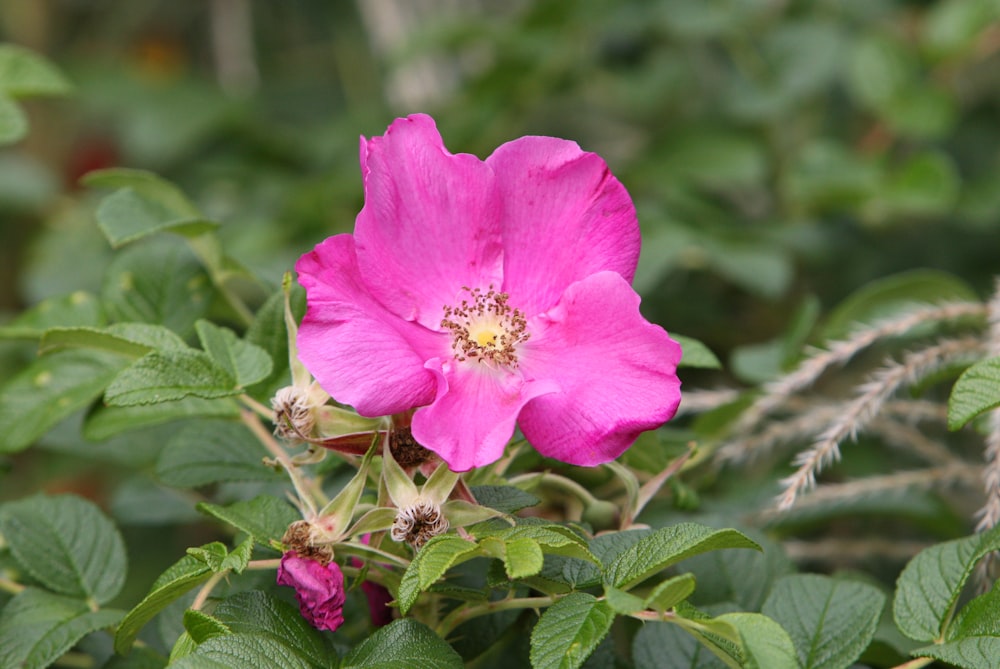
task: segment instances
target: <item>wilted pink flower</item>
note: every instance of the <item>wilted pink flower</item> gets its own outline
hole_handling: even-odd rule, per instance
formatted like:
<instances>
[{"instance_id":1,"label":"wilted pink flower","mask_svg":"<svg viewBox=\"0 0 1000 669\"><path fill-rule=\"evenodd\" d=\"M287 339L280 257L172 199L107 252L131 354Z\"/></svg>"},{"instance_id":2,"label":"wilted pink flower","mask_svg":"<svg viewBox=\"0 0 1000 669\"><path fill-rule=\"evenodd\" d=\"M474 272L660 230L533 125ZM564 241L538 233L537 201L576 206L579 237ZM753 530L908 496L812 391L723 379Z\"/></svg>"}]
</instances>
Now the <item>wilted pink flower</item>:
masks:
<instances>
[{"instance_id":1,"label":"wilted pink flower","mask_svg":"<svg viewBox=\"0 0 1000 669\"><path fill-rule=\"evenodd\" d=\"M387 415L418 407L412 419L412 436L459 472L497 461L517 425L539 453L568 463L593 466L617 458L642 431L657 427L673 416L681 396L675 371L681 349L663 329L646 321L639 313L639 298L631 287L641 242L634 207L624 187L611 175L602 159L567 140L526 136L501 146L486 160L447 152L431 117L416 115L395 121L383 136L361 141L361 164L366 199L353 233L330 237L296 263L300 281L307 291L308 309L298 334L299 353L304 364L330 395L366 416Z\"/></svg>"},{"instance_id":2,"label":"wilted pink flower","mask_svg":"<svg viewBox=\"0 0 1000 669\"><path fill-rule=\"evenodd\" d=\"M343 607L345 602L344 577L338 565L332 561L325 564L316 560L299 556L295 551L287 551L282 556L277 573L277 584L294 587L301 614L308 622L318 629L334 631L344 622Z\"/></svg>"}]
</instances>

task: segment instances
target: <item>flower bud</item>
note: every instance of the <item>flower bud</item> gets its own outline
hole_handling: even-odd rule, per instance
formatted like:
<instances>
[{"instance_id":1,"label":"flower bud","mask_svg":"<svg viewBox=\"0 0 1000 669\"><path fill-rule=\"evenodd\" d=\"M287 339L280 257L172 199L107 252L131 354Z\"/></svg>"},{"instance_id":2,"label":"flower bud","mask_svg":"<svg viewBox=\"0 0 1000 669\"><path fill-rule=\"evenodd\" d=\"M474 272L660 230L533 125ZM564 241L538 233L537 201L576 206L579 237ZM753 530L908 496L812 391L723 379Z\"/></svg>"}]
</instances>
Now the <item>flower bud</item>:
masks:
<instances>
[{"instance_id":1,"label":"flower bud","mask_svg":"<svg viewBox=\"0 0 1000 669\"><path fill-rule=\"evenodd\" d=\"M419 497L415 502L400 509L390 530L390 537L397 542L406 542L416 550L420 549L431 537L447 532L449 526L449 522L442 512L439 505L433 502Z\"/></svg>"},{"instance_id":2,"label":"flower bud","mask_svg":"<svg viewBox=\"0 0 1000 669\"><path fill-rule=\"evenodd\" d=\"M306 557L300 556L294 549L283 553L277 573L277 584L294 587L301 615L312 625L318 629L334 631L344 622L343 611L345 600L344 577L338 565L334 562L325 563Z\"/></svg>"},{"instance_id":3,"label":"flower bud","mask_svg":"<svg viewBox=\"0 0 1000 669\"><path fill-rule=\"evenodd\" d=\"M308 390L298 386L287 386L279 390L272 399L271 403L274 413L275 434L279 437L291 441L308 439L311 435L316 422Z\"/></svg>"}]
</instances>

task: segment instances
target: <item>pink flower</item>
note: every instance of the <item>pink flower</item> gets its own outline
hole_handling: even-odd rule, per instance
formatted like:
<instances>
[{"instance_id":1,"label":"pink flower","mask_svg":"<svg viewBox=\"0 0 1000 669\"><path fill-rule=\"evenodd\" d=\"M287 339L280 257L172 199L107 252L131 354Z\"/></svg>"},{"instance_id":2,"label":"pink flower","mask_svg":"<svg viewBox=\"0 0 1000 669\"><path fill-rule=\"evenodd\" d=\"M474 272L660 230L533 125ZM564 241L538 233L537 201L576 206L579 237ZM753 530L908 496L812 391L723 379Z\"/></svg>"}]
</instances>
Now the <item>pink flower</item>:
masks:
<instances>
[{"instance_id":1,"label":"pink flower","mask_svg":"<svg viewBox=\"0 0 1000 669\"><path fill-rule=\"evenodd\" d=\"M345 602L344 577L338 565L334 562L330 562L325 565L317 560L301 557L294 551L288 551L283 554L277 573L277 584L294 587L301 614L310 624L319 629L334 631L344 622L343 607Z\"/></svg>"},{"instance_id":2,"label":"pink flower","mask_svg":"<svg viewBox=\"0 0 1000 669\"><path fill-rule=\"evenodd\" d=\"M635 211L626 190L597 155L582 151L574 142L546 137L523 137L499 147L485 162L471 155L448 153L431 117L417 114L394 122L383 136L361 141L360 157L366 198L353 235L333 235L301 258L295 267L307 292L308 308L298 334L299 356L328 394L366 416L387 415L418 407L411 423L414 438L460 472L499 460L516 424L540 454L577 465L595 465L615 459L643 432L671 419L681 398L675 369L681 349L663 329L646 321L639 312L639 298L630 285L639 255L640 237Z\"/></svg>"}]
</instances>

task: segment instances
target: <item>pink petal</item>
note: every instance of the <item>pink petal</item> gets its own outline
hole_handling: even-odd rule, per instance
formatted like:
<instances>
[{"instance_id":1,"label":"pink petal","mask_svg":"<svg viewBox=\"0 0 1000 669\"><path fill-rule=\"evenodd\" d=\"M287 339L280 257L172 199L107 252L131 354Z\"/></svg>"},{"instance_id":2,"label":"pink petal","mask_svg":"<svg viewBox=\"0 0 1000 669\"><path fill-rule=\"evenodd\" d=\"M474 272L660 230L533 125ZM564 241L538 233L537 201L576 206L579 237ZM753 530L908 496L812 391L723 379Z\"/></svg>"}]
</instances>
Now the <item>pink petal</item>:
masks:
<instances>
[{"instance_id":1,"label":"pink petal","mask_svg":"<svg viewBox=\"0 0 1000 669\"><path fill-rule=\"evenodd\" d=\"M362 280L358 270L354 241L350 235L337 235L326 240L313 251L302 256L296 266L300 283L306 288L308 309L298 331L297 341L300 359L325 390L337 401L353 406L364 416L388 415L430 402L434 397L435 379L433 374L424 368L424 361L449 346L446 336L400 319L388 311L372 297Z\"/></svg>"},{"instance_id":2,"label":"pink petal","mask_svg":"<svg viewBox=\"0 0 1000 669\"><path fill-rule=\"evenodd\" d=\"M524 406L518 422L526 438L541 454L572 464L589 466L611 461L627 449L641 432L658 427L673 416L680 401L680 383L675 372L682 351L663 329L646 321L639 312L639 297L619 274L603 271L570 286L557 306L533 322L533 337L522 345L521 368L528 377L554 379L562 392L537 397Z\"/></svg>"},{"instance_id":3,"label":"pink petal","mask_svg":"<svg viewBox=\"0 0 1000 669\"><path fill-rule=\"evenodd\" d=\"M357 217L355 230L359 267L373 295L391 311L408 320L415 320L430 328L439 328L444 305L453 305L463 286L484 287L501 284L502 248L500 241L499 207L491 169L474 155L448 153L431 117L422 114L396 120L383 135L362 143L362 169L365 187L365 206Z\"/></svg>"},{"instance_id":4,"label":"pink petal","mask_svg":"<svg viewBox=\"0 0 1000 669\"><path fill-rule=\"evenodd\" d=\"M524 137L500 146L486 161L495 171L500 194L503 199L504 290L511 295L511 302L528 314L538 314L552 307L570 284L601 270L615 271L631 283L640 251L640 233L634 207L626 189L609 171L604 161L596 154L583 152L575 142L547 137Z\"/></svg>"},{"instance_id":5,"label":"pink petal","mask_svg":"<svg viewBox=\"0 0 1000 669\"><path fill-rule=\"evenodd\" d=\"M414 414L411 427L414 438L422 445L438 454L453 471L463 471L493 463L502 456L507 442L513 433L517 417L525 403L545 393L557 391L557 386L548 382L526 382L518 375L503 371L495 371L480 363L442 363L440 359L432 359L427 364L437 375L437 396L431 405L418 409Z\"/></svg>"}]
</instances>

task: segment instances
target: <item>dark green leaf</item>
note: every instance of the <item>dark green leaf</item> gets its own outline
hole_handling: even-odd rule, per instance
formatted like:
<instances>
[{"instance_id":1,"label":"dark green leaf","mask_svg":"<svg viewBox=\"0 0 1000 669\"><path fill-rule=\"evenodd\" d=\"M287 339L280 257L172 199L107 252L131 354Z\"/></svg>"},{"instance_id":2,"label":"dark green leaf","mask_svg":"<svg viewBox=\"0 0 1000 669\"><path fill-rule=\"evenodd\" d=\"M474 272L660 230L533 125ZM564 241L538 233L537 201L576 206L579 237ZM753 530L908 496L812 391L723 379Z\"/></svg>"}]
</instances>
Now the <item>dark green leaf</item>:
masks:
<instances>
[{"instance_id":1,"label":"dark green leaf","mask_svg":"<svg viewBox=\"0 0 1000 669\"><path fill-rule=\"evenodd\" d=\"M335 655L325 636L306 622L296 607L258 591L250 591L236 594L222 601L212 614L234 632L247 635L264 635L271 636L302 655L314 665L323 667L331 665L331 658Z\"/></svg>"},{"instance_id":2,"label":"dark green leaf","mask_svg":"<svg viewBox=\"0 0 1000 669\"><path fill-rule=\"evenodd\" d=\"M60 352L37 359L7 381L0 391L0 434L4 435L0 443L0 453L19 451L29 446L57 423L85 406L97 398L122 367L127 364L127 359L112 354L93 351L72 350Z\"/></svg>"},{"instance_id":3,"label":"dark green leaf","mask_svg":"<svg viewBox=\"0 0 1000 669\"><path fill-rule=\"evenodd\" d=\"M147 200L158 203L179 217L196 218L200 216L198 210L174 184L151 172L127 168L113 168L89 172L81 181L86 187L112 189L131 189Z\"/></svg>"},{"instance_id":4,"label":"dark green leaf","mask_svg":"<svg viewBox=\"0 0 1000 669\"><path fill-rule=\"evenodd\" d=\"M146 597L127 614L119 626L115 636L114 649L120 654L126 654L132 646L140 629L155 616L175 600L210 577L213 573L204 562L189 555L182 558L157 578Z\"/></svg>"},{"instance_id":5,"label":"dark green leaf","mask_svg":"<svg viewBox=\"0 0 1000 669\"><path fill-rule=\"evenodd\" d=\"M736 604L744 611L759 611L775 580L794 571L792 563L785 555L780 544L765 538L754 537L761 545L763 551L750 553L743 551L715 551L694 557L685 562L685 567L699 583L695 601L698 605L728 601Z\"/></svg>"},{"instance_id":6,"label":"dark green leaf","mask_svg":"<svg viewBox=\"0 0 1000 669\"><path fill-rule=\"evenodd\" d=\"M224 506L202 503L197 505L198 511L222 521L254 537L259 544L268 546L269 540L280 540L291 523L302 518L296 509L282 499L267 495L262 495L248 501L243 501Z\"/></svg>"},{"instance_id":7,"label":"dark green leaf","mask_svg":"<svg viewBox=\"0 0 1000 669\"><path fill-rule=\"evenodd\" d=\"M540 503L539 498L514 486L485 485L483 486L473 486L471 490L477 502L482 505L495 509L508 514L512 514L522 509L534 506Z\"/></svg>"},{"instance_id":8,"label":"dark green leaf","mask_svg":"<svg viewBox=\"0 0 1000 669\"><path fill-rule=\"evenodd\" d=\"M28 123L26 115L19 104L5 95L0 94L0 146L16 143L28 135Z\"/></svg>"},{"instance_id":9,"label":"dark green leaf","mask_svg":"<svg viewBox=\"0 0 1000 669\"><path fill-rule=\"evenodd\" d=\"M191 556L206 564L212 571L217 573L223 569L222 565L224 560L228 554L228 550L226 546L220 542L215 541L198 547L189 547L186 552Z\"/></svg>"},{"instance_id":10,"label":"dark green leaf","mask_svg":"<svg viewBox=\"0 0 1000 669\"><path fill-rule=\"evenodd\" d=\"M610 605L586 593L578 592L567 595L545 610L531 633L531 664L534 669L575 669L581 666L609 631L615 615Z\"/></svg>"},{"instance_id":11,"label":"dark green leaf","mask_svg":"<svg viewBox=\"0 0 1000 669\"><path fill-rule=\"evenodd\" d=\"M223 622L214 617L197 610L189 609L184 612L183 621L185 629L197 645L211 638L233 633Z\"/></svg>"},{"instance_id":12,"label":"dark green leaf","mask_svg":"<svg viewBox=\"0 0 1000 669\"><path fill-rule=\"evenodd\" d=\"M50 666L83 637L93 631L114 625L123 615L122 611L108 609L92 611L84 601L29 588L19 594L9 601L0 613L0 667L40 668Z\"/></svg>"},{"instance_id":13,"label":"dark green leaf","mask_svg":"<svg viewBox=\"0 0 1000 669\"><path fill-rule=\"evenodd\" d=\"M141 358L118 374L108 386L104 398L109 404L117 406L130 406L175 401L190 396L211 399L239 394L240 390L232 377L216 364L209 355L203 352L189 349L154 351Z\"/></svg>"},{"instance_id":14,"label":"dark green leaf","mask_svg":"<svg viewBox=\"0 0 1000 669\"><path fill-rule=\"evenodd\" d=\"M182 216L155 200L145 197L131 188L122 188L104 199L98 208L96 214L98 225L113 248L117 248L151 234L168 231L184 236L195 236L213 230L218 224L199 217Z\"/></svg>"},{"instance_id":15,"label":"dark green leaf","mask_svg":"<svg viewBox=\"0 0 1000 669\"><path fill-rule=\"evenodd\" d=\"M116 527L92 502L71 495L47 496L40 494L0 506L0 530L13 556L21 567L49 589L59 593L92 600L103 605L116 596L124 583L126 568L126 557L124 543Z\"/></svg>"},{"instance_id":16,"label":"dark green leaf","mask_svg":"<svg viewBox=\"0 0 1000 669\"><path fill-rule=\"evenodd\" d=\"M266 481L279 480L284 476L263 465L262 460L268 454L259 442L242 423L234 421L194 421L186 424L167 442L156 464L156 475L164 484L180 487L195 487L219 481L257 480Z\"/></svg>"},{"instance_id":17,"label":"dark green leaf","mask_svg":"<svg viewBox=\"0 0 1000 669\"><path fill-rule=\"evenodd\" d=\"M196 418L216 418L235 419L239 418L239 407L235 400L230 398L204 399L192 396L175 401L125 407L116 407L104 405L97 405L87 417L83 429L84 438L94 441L101 441L122 433L181 419Z\"/></svg>"},{"instance_id":18,"label":"dark green leaf","mask_svg":"<svg viewBox=\"0 0 1000 669\"><path fill-rule=\"evenodd\" d=\"M56 327L98 327L104 324L104 317L100 302L95 296L83 291L78 291L69 295L49 298L23 312L8 324L0 328L0 339L39 339L46 330Z\"/></svg>"},{"instance_id":19,"label":"dark green leaf","mask_svg":"<svg viewBox=\"0 0 1000 669\"><path fill-rule=\"evenodd\" d=\"M644 623L635 636L632 645L632 654L636 669L725 669L726 665L704 646L678 626L670 623L653 621Z\"/></svg>"},{"instance_id":20,"label":"dark green leaf","mask_svg":"<svg viewBox=\"0 0 1000 669\"><path fill-rule=\"evenodd\" d=\"M782 625L792 638L804 669L845 669L853 664L868 646L875 632L885 604L885 597L876 587L863 583L836 579L819 575L791 575L778 580L761 611Z\"/></svg>"},{"instance_id":21,"label":"dark green leaf","mask_svg":"<svg viewBox=\"0 0 1000 669\"><path fill-rule=\"evenodd\" d=\"M799 658L789 634L778 623L764 615L753 613L730 613L718 617L717 620L730 624L740 632L745 654L744 665L745 669L800 669Z\"/></svg>"},{"instance_id":22,"label":"dark green leaf","mask_svg":"<svg viewBox=\"0 0 1000 669\"><path fill-rule=\"evenodd\" d=\"M412 619L399 619L380 629L360 644L343 659L339 669L461 669L464 665L460 657L449 645L423 624Z\"/></svg>"},{"instance_id":23,"label":"dark green leaf","mask_svg":"<svg viewBox=\"0 0 1000 669\"><path fill-rule=\"evenodd\" d=\"M975 636L955 640L947 643L928 646L915 649L912 654L919 657L923 656L935 658L964 669L996 669L997 660L1000 656L1000 636Z\"/></svg>"},{"instance_id":24,"label":"dark green leaf","mask_svg":"<svg viewBox=\"0 0 1000 669\"><path fill-rule=\"evenodd\" d=\"M605 570L605 582L625 590L670 565L697 554L727 548L747 548L760 550L760 546L738 531L730 529L717 530L692 523L683 523L655 531L619 555Z\"/></svg>"},{"instance_id":25,"label":"dark green leaf","mask_svg":"<svg viewBox=\"0 0 1000 669\"><path fill-rule=\"evenodd\" d=\"M201 667L199 659L204 658L216 662L225 667L252 667L256 669L313 669L312 665L294 649L285 645L272 636L238 633L213 637L198 646L194 653L182 659L176 666L189 667Z\"/></svg>"},{"instance_id":26,"label":"dark green leaf","mask_svg":"<svg viewBox=\"0 0 1000 669\"><path fill-rule=\"evenodd\" d=\"M939 642L947 638L949 624L953 617L958 598L976 563L985 555L1000 548L1000 526L985 533L942 543L923 550L909 562L899 577L893 605L893 613L897 626L909 638L924 642Z\"/></svg>"}]
</instances>

